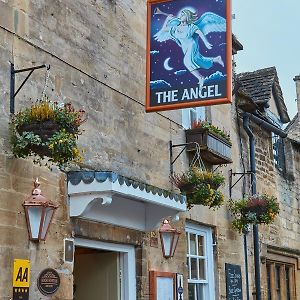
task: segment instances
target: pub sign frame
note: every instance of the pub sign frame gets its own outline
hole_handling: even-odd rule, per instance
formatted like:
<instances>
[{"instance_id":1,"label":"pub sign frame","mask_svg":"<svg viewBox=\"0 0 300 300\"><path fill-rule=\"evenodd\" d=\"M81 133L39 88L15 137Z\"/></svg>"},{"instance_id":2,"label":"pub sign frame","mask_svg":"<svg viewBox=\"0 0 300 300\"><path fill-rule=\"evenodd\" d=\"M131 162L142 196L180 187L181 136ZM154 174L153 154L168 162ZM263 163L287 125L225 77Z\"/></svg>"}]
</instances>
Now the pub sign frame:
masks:
<instances>
[{"instance_id":1,"label":"pub sign frame","mask_svg":"<svg viewBox=\"0 0 300 300\"><path fill-rule=\"evenodd\" d=\"M221 0L217 1L205 0L147 0L147 31L146 64L146 112L151 112L230 103L232 102L232 44L231 21L231 0Z\"/></svg>"}]
</instances>

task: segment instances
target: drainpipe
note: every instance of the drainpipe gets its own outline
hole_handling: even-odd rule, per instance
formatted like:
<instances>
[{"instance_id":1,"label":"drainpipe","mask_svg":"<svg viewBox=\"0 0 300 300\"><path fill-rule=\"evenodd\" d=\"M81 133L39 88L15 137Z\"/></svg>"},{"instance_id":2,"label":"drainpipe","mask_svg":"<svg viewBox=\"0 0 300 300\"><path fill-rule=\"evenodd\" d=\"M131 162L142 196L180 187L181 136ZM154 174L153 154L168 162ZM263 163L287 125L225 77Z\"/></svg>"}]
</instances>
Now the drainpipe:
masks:
<instances>
[{"instance_id":1,"label":"drainpipe","mask_svg":"<svg viewBox=\"0 0 300 300\"><path fill-rule=\"evenodd\" d=\"M256 174L255 151L255 139L254 135L249 126L250 120L254 121L258 125L262 128L272 132L279 136L283 138L287 137L287 133L270 123L264 120L259 117L249 113L243 113L243 126L249 138L250 150L250 160L251 182L251 191L252 195L255 195L257 191L256 186ZM259 237L258 224L253 225L253 234L254 250L255 272L256 299L257 300L261 300L261 293L260 270L260 266L259 243Z\"/></svg>"},{"instance_id":2,"label":"drainpipe","mask_svg":"<svg viewBox=\"0 0 300 300\"><path fill-rule=\"evenodd\" d=\"M251 182L251 191L252 195L256 195L256 175L255 152L255 139L254 135L249 126L250 117L249 114L244 114L243 119L243 126L246 132L249 137L250 151L250 160ZM254 251L255 273L256 300L261 300L261 293L260 270L260 266L259 243L259 238L258 225L256 224L254 225L253 226L253 235Z\"/></svg>"},{"instance_id":3,"label":"drainpipe","mask_svg":"<svg viewBox=\"0 0 300 300\"><path fill-rule=\"evenodd\" d=\"M244 117L247 117L258 125L262 128L272 132L282 138L286 138L287 137L287 133L281 129L266 121L262 119L258 116L248 113L244 113ZM253 134L249 127L249 130L253 137ZM249 134L247 130L244 125L244 127L245 129L249 136Z\"/></svg>"}]
</instances>

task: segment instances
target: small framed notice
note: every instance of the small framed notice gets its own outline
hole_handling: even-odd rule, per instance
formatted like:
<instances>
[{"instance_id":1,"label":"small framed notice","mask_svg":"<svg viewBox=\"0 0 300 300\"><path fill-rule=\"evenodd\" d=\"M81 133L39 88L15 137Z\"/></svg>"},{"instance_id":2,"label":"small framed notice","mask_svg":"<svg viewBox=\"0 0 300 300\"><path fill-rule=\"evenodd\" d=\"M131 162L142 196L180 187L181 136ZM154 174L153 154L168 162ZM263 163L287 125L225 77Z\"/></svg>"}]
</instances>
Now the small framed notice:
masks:
<instances>
[{"instance_id":1,"label":"small framed notice","mask_svg":"<svg viewBox=\"0 0 300 300\"><path fill-rule=\"evenodd\" d=\"M176 273L164 272L150 271L150 300L175 300L176 298Z\"/></svg>"}]
</instances>

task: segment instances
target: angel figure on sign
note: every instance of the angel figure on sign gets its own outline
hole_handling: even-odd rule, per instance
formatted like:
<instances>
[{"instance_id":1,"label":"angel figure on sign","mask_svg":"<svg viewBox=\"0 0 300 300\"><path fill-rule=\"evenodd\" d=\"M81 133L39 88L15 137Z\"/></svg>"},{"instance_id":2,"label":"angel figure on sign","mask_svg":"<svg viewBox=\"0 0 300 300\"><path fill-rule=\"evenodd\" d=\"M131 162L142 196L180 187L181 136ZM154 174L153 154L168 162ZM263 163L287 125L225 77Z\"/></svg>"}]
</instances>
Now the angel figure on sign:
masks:
<instances>
[{"instance_id":1,"label":"angel figure on sign","mask_svg":"<svg viewBox=\"0 0 300 300\"><path fill-rule=\"evenodd\" d=\"M212 32L226 32L226 20L222 17L211 12L206 12L198 19L197 13L192 11L189 9L182 9L177 18L170 14L165 13L156 8L154 15L160 14L162 15L166 15L167 17L161 29L154 35L155 41L162 42L169 40L175 41L182 50L184 55L183 62L188 71L197 78L200 88L202 88L205 80L204 76L200 72L200 68L207 69L212 68L213 64L218 64L224 67L224 63L221 56L211 57L205 57L200 53L199 38L200 37L207 49L212 49L212 45L205 36Z\"/></svg>"}]
</instances>

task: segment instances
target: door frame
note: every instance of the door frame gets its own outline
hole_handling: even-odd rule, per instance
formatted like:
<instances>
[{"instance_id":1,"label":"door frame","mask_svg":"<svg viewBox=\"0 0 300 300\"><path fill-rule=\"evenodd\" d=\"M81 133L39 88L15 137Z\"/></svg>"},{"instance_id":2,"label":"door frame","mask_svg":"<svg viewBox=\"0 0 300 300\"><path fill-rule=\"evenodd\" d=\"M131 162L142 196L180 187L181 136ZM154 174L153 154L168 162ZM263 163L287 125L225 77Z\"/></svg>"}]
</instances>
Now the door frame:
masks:
<instances>
[{"instance_id":1,"label":"door frame","mask_svg":"<svg viewBox=\"0 0 300 300\"><path fill-rule=\"evenodd\" d=\"M122 279L123 287L121 287L124 297L122 300L131 300L136 299L136 267L135 254L135 250L134 246L128 245L110 243L80 238L74 238L75 246L94 249L105 250L114 252L118 252L121 254L120 265L122 272Z\"/></svg>"}]
</instances>

